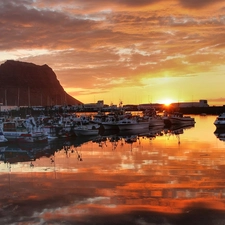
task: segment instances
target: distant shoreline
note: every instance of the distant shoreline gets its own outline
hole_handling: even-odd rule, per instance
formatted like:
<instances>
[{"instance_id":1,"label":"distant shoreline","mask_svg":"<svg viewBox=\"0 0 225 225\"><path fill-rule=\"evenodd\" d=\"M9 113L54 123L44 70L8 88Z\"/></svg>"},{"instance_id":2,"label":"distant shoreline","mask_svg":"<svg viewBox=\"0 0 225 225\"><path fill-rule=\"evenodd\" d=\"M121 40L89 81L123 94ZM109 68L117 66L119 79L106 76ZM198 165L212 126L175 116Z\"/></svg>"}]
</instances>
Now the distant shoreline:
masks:
<instances>
[{"instance_id":1,"label":"distant shoreline","mask_svg":"<svg viewBox=\"0 0 225 225\"><path fill-rule=\"evenodd\" d=\"M224 112L225 112L225 106L211 106L207 107L193 107L181 108L178 110L184 114L199 114L214 115L218 115Z\"/></svg>"},{"instance_id":2,"label":"distant shoreline","mask_svg":"<svg viewBox=\"0 0 225 225\"><path fill-rule=\"evenodd\" d=\"M0 111L0 116L23 117L21 118L26 117L26 115L38 116L43 115L49 115L49 116L53 115L57 113L59 114L68 113L95 113L99 112L108 113L114 111L122 110L126 112L142 112L145 110L138 110L137 107L126 108L126 109L121 108L104 110L98 109L92 109L84 110L86 109L80 110L65 110L61 109L57 110L54 110L49 107L44 107L43 106L44 110L38 110L40 111L35 110L31 107L26 107L28 108L21 108L18 110ZM205 115L203 116L210 115L218 115L224 112L225 112L225 106L210 106L208 107L186 107L176 108L168 107L156 108L156 109L160 114L164 111L169 112L167 113L175 112L179 112L183 114L198 115Z\"/></svg>"}]
</instances>

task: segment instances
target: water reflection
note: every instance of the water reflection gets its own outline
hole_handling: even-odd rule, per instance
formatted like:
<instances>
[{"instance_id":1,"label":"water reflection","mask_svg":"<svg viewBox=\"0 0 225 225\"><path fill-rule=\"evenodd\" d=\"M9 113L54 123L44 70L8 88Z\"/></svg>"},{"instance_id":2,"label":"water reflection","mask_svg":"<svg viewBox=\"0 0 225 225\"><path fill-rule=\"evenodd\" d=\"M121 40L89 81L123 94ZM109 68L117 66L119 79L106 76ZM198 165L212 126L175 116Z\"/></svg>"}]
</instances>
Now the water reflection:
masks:
<instances>
[{"instance_id":1,"label":"water reflection","mask_svg":"<svg viewBox=\"0 0 225 225\"><path fill-rule=\"evenodd\" d=\"M215 135L219 140L224 141L225 141L225 129L219 128L217 128L214 132Z\"/></svg>"},{"instance_id":2,"label":"water reflection","mask_svg":"<svg viewBox=\"0 0 225 225\"><path fill-rule=\"evenodd\" d=\"M1 183L0 187L1 193L0 198L1 202L0 221L4 224L20 223L25 224L158 224L223 224L225 220L224 212L225 208L225 177L224 172L225 162L224 147L218 147L220 141L214 136L214 127L210 125L213 120L209 117L209 125L197 118L195 127L166 128L143 131L116 133L109 133L94 137L76 138L51 142L40 148L36 146L29 150L16 146L14 150L18 149L32 153L36 160L7 163L3 160L0 165ZM202 127L207 128L209 133L207 140L202 141ZM6 146L6 150L13 146Z\"/></svg>"},{"instance_id":3,"label":"water reflection","mask_svg":"<svg viewBox=\"0 0 225 225\"><path fill-rule=\"evenodd\" d=\"M28 144L22 144L18 145L14 144L9 144L6 146L0 147L0 160L4 161L6 163L11 163L24 162L33 161L40 158L44 156L49 157L53 154L55 150L52 150L49 145L39 144L35 144L35 145L27 143Z\"/></svg>"}]
</instances>

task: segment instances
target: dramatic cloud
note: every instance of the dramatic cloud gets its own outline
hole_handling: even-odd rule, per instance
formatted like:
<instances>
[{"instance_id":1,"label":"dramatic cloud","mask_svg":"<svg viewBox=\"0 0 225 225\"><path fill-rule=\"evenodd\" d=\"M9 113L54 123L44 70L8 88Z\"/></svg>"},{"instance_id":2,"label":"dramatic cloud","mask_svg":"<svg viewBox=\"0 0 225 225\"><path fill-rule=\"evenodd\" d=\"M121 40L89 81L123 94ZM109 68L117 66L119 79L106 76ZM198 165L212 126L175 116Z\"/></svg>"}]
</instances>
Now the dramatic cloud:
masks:
<instances>
[{"instance_id":1,"label":"dramatic cloud","mask_svg":"<svg viewBox=\"0 0 225 225\"><path fill-rule=\"evenodd\" d=\"M180 0L181 4L185 7L195 8L199 8L203 7L217 3L221 3L221 0L197 0L199 1L193 0Z\"/></svg>"},{"instance_id":2,"label":"dramatic cloud","mask_svg":"<svg viewBox=\"0 0 225 225\"><path fill-rule=\"evenodd\" d=\"M101 92L112 96L111 92L123 87L143 88L149 86L140 82L145 78L184 77L217 71L217 75L222 73L221 67L224 61L225 9L221 1L210 0L206 1L195 1L173 0L169 1L147 0L141 1L119 0L114 1L92 0L83 1L79 0L51 1L36 0L30 1L26 0L6 1L1 0L0 5L0 62L10 59L32 62L38 64L48 64L55 72L63 87L77 98L87 102L89 93L98 93L99 99ZM190 90L186 89L186 94L190 94ZM171 94L175 88L171 86ZM81 90L77 93L71 90ZM155 95L159 95L159 91L156 91Z\"/></svg>"}]
</instances>

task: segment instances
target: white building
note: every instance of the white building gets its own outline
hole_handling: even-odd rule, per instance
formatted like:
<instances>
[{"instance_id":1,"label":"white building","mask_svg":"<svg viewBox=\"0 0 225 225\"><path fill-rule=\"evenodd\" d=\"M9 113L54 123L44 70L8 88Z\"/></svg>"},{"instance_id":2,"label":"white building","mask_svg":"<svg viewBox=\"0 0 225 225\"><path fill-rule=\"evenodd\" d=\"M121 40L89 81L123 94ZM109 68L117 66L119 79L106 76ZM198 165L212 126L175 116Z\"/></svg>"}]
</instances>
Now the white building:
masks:
<instances>
[{"instance_id":1,"label":"white building","mask_svg":"<svg viewBox=\"0 0 225 225\"><path fill-rule=\"evenodd\" d=\"M87 110L90 109L91 110L92 109L101 110L104 106L104 101L103 100L100 100L96 103L88 103L83 105L83 108Z\"/></svg>"}]
</instances>

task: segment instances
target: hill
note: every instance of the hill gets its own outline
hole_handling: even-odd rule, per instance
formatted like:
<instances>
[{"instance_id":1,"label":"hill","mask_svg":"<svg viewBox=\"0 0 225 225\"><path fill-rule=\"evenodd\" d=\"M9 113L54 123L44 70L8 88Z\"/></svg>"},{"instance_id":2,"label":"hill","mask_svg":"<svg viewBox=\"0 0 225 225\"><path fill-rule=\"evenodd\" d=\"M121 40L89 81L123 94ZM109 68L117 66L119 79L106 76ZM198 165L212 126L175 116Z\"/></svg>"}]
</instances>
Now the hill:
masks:
<instances>
[{"instance_id":1,"label":"hill","mask_svg":"<svg viewBox=\"0 0 225 225\"><path fill-rule=\"evenodd\" d=\"M7 60L6 62L0 65L0 102L4 105L32 106L40 106L61 105L66 104L75 105L82 104L80 101L74 98L65 92L63 88L57 78L53 70L46 64L41 66L30 63L11 60Z\"/></svg>"}]
</instances>

